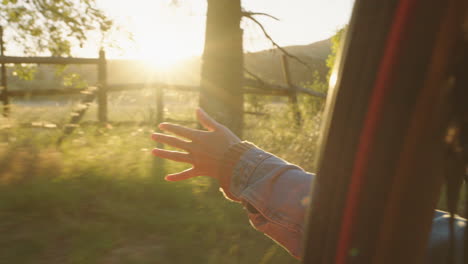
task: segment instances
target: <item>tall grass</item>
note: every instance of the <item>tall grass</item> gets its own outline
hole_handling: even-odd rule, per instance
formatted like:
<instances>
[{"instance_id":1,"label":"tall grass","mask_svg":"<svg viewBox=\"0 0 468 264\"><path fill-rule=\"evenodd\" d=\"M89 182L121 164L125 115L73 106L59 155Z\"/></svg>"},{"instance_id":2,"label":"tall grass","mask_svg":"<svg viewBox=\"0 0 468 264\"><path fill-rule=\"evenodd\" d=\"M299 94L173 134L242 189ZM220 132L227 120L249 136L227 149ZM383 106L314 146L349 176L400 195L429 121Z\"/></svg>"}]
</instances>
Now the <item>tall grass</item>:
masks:
<instances>
[{"instance_id":1,"label":"tall grass","mask_svg":"<svg viewBox=\"0 0 468 264\"><path fill-rule=\"evenodd\" d=\"M66 104L58 106L15 106L13 119L1 120L0 137L0 263L266 263L298 263L286 251L250 226L244 210L240 205L225 200L220 193L211 191L213 182L206 178L201 177L183 182L171 183L163 181L164 174L186 169L187 165L155 159L149 154L155 143L149 139L154 127L142 126L105 128L93 126L81 127L58 148L55 143L62 130L55 128L23 128L19 124L36 120L51 121L60 127L67 121L66 115L73 106ZM267 103L264 111L267 115L246 117L245 138L273 153L311 169L316 136L309 131L316 125L313 120L307 121L301 129L289 127L290 114L286 105L281 102ZM166 109L168 117L192 121L194 105L179 106L172 104ZM117 116L133 116L125 106L120 110L116 107L114 111L126 111Z\"/></svg>"}]
</instances>

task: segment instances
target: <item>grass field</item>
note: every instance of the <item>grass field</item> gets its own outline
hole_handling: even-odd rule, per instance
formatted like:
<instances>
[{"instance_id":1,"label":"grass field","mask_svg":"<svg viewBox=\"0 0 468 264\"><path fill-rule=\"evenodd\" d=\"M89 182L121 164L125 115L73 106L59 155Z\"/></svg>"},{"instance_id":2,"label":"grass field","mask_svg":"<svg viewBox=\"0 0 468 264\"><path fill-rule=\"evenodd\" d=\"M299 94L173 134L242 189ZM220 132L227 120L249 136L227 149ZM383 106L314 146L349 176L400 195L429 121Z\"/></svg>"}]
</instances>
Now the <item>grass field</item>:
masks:
<instances>
[{"instance_id":1,"label":"grass field","mask_svg":"<svg viewBox=\"0 0 468 264\"><path fill-rule=\"evenodd\" d=\"M23 122L46 121L62 126L72 105L60 105L16 105L13 109L13 119L2 119L0 130L0 263L101 263L105 264L128 263L298 263L285 250L251 227L242 206L224 199L209 179L201 177L183 182L170 183L163 180L164 173L180 171L187 165L157 160L149 153L155 144L149 139L154 127L143 126L103 128L89 126L80 128L59 147L54 144L62 131L56 128L23 128L18 125ZM273 116L247 117L245 138L268 150L311 169L313 154L309 150L315 147L316 133L298 135L294 129L278 132L279 128L288 126L288 116L283 104L278 104ZM171 114L173 110L169 107L168 116L193 121L193 107L188 106L184 111ZM132 116L127 109L125 115L113 114L122 117ZM306 126L315 126L311 120ZM92 111L87 118L94 118Z\"/></svg>"}]
</instances>

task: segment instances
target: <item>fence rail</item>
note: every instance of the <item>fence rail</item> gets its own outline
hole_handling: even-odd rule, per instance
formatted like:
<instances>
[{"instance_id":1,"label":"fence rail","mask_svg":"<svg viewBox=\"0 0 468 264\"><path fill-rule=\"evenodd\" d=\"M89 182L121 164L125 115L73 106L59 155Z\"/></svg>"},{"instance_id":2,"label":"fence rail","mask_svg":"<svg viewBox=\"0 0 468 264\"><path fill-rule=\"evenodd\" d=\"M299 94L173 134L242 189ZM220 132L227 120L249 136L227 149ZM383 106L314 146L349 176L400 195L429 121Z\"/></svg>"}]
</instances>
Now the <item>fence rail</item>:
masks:
<instances>
[{"instance_id":1,"label":"fence rail","mask_svg":"<svg viewBox=\"0 0 468 264\"><path fill-rule=\"evenodd\" d=\"M0 56L0 64L65 64L63 65L70 64L99 64L99 58L85 58L63 57L28 57L6 56Z\"/></svg>"},{"instance_id":2,"label":"fence rail","mask_svg":"<svg viewBox=\"0 0 468 264\"><path fill-rule=\"evenodd\" d=\"M115 92L137 90L145 89L146 88L161 87L165 90L188 92L199 92L200 88L199 86L180 85L170 85L161 83L143 84L135 83L137 84L125 84L107 85L107 92ZM48 96L71 95L78 95L87 89L67 88L69 89L45 89L23 90L10 90L5 93L9 97L17 97L40 96ZM280 96L289 96L290 91L279 85L271 85L274 87L280 87L277 89L268 90L245 87L243 89L244 94ZM315 94L316 92L305 89L306 90L297 89L297 93L301 93L318 97L323 98L327 95L322 93Z\"/></svg>"},{"instance_id":3,"label":"fence rail","mask_svg":"<svg viewBox=\"0 0 468 264\"><path fill-rule=\"evenodd\" d=\"M12 97L59 95L69 95L81 93L84 90L78 89L50 89L27 91L9 91L7 83L7 77L6 64L60 64L64 65L71 64L93 64L97 66L97 73L98 83L95 85L99 88L97 92L98 108L97 114L99 122L103 123L107 122L107 62L104 50L100 50L98 58L84 58L62 57L25 57L5 56L4 52L3 29L4 28L0 27L0 63L2 75L1 74L0 93L0 98L3 103L3 116L8 117L10 112L10 107L9 98Z\"/></svg>"},{"instance_id":4,"label":"fence rail","mask_svg":"<svg viewBox=\"0 0 468 264\"><path fill-rule=\"evenodd\" d=\"M291 88L286 86L259 81L254 79L247 79L247 78L243 80L246 87L252 87L256 90L252 90L248 92L263 94L267 94L265 93L274 94L287 96L291 93L291 89L297 93L301 93L316 97L322 98L326 98L326 93L317 92L310 89L295 85L291 85Z\"/></svg>"},{"instance_id":5,"label":"fence rail","mask_svg":"<svg viewBox=\"0 0 468 264\"><path fill-rule=\"evenodd\" d=\"M20 97L39 96L43 96L64 95L76 95L81 93L87 89L78 89L72 88L74 89L47 89L25 90L10 90L5 93L9 97Z\"/></svg>"}]
</instances>

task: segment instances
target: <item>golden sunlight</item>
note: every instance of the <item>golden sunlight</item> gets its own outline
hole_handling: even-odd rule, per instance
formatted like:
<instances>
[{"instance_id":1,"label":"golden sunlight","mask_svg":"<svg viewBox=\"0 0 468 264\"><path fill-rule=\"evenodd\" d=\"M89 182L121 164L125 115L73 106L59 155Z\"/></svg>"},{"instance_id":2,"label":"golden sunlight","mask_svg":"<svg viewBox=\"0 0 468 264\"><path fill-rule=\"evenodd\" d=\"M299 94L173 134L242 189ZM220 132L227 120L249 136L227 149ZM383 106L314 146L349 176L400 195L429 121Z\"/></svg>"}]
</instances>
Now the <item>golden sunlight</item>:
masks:
<instances>
[{"instance_id":1,"label":"golden sunlight","mask_svg":"<svg viewBox=\"0 0 468 264\"><path fill-rule=\"evenodd\" d=\"M144 61L152 68L159 71L166 71L170 70L180 62L194 56L200 56L203 50L205 19L204 21L205 5L192 5L186 4L181 6L171 5L167 0L133 0L131 5L128 1L100 0L103 9L114 17L123 30L132 34L132 41L123 39L118 41L120 48L120 54L109 52L109 57L114 58L124 57L130 59ZM190 15L194 12L200 15ZM188 11L186 8L193 7Z\"/></svg>"},{"instance_id":2,"label":"golden sunlight","mask_svg":"<svg viewBox=\"0 0 468 264\"><path fill-rule=\"evenodd\" d=\"M137 27L134 33L134 37L136 49L134 55L135 59L142 60L152 67L158 70L168 70L179 62L192 56L197 56L200 52L200 47L189 43L193 42L187 39L187 33L182 33L187 30L182 30L181 26L174 23L164 23L161 25L155 26L153 25ZM202 34L196 37L202 40L203 36ZM196 36L190 36L192 39Z\"/></svg>"},{"instance_id":3,"label":"golden sunlight","mask_svg":"<svg viewBox=\"0 0 468 264\"><path fill-rule=\"evenodd\" d=\"M138 54L136 59L144 61L147 65L155 69L160 70L168 70L187 57L186 50L175 43L172 45L167 45L164 43L154 43L151 41L145 41L143 40L140 44L141 48L141 52Z\"/></svg>"}]
</instances>

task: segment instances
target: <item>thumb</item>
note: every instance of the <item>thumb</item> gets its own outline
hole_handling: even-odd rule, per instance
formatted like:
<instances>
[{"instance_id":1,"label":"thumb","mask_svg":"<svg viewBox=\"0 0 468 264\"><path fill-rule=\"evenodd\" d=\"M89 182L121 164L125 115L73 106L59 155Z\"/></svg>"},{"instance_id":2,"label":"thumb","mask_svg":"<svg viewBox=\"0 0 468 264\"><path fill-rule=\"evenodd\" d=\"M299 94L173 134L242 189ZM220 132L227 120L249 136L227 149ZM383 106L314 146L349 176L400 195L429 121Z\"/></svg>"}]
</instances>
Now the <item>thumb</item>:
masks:
<instances>
[{"instance_id":1,"label":"thumb","mask_svg":"<svg viewBox=\"0 0 468 264\"><path fill-rule=\"evenodd\" d=\"M165 178L166 181L179 181L188 179L197 176L194 170L194 168L191 168L184 171L178 173L167 175Z\"/></svg>"},{"instance_id":2,"label":"thumb","mask_svg":"<svg viewBox=\"0 0 468 264\"><path fill-rule=\"evenodd\" d=\"M196 111L197 120L207 129L211 131L212 131L216 130L219 126L219 123L217 122L202 109L200 108L199 107Z\"/></svg>"}]
</instances>

